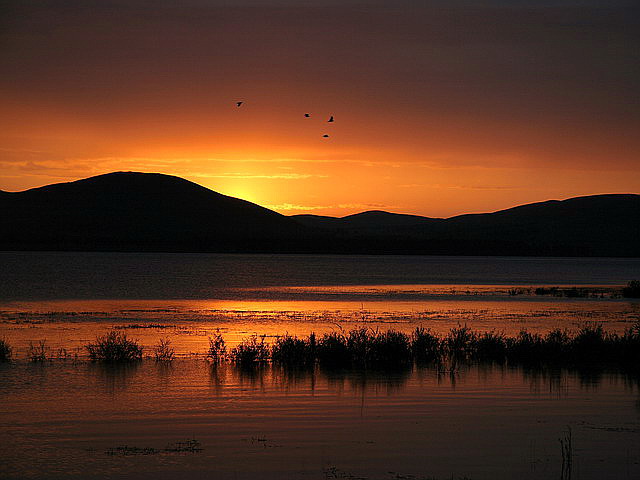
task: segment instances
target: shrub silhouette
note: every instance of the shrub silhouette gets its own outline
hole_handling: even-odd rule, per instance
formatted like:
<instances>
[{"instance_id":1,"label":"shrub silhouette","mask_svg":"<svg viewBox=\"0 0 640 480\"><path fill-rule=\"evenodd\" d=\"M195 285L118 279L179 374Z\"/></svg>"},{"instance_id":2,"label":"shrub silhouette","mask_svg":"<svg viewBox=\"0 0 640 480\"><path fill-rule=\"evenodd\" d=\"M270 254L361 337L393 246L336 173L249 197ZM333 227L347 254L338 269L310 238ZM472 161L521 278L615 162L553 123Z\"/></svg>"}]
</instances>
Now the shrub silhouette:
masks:
<instances>
[{"instance_id":1,"label":"shrub silhouette","mask_svg":"<svg viewBox=\"0 0 640 480\"><path fill-rule=\"evenodd\" d=\"M8 342L6 338L0 338L0 362L7 362L11 360L12 352L12 348L10 344Z\"/></svg>"},{"instance_id":2,"label":"shrub silhouette","mask_svg":"<svg viewBox=\"0 0 640 480\"><path fill-rule=\"evenodd\" d=\"M209 337L209 348L206 357L216 363L220 361L225 357L226 353L226 345L224 340L222 336L218 331L213 337Z\"/></svg>"},{"instance_id":3,"label":"shrub silhouette","mask_svg":"<svg viewBox=\"0 0 640 480\"><path fill-rule=\"evenodd\" d=\"M626 287L624 287L622 293L623 297L630 298L640 298L640 280L629 281Z\"/></svg>"},{"instance_id":4,"label":"shrub silhouette","mask_svg":"<svg viewBox=\"0 0 640 480\"><path fill-rule=\"evenodd\" d=\"M170 362L174 360L175 356L175 350L171 346L171 342L169 338L161 338L158 343L154 348L154 356L156 361L163 362Z\"/></svg>"},{"instance_id":5,"label":"shrub silhouette","mask_svg":"<svg viewBox=\"0 0 640 480\"><path fill-rule=\"evenodd\" d=\"M102 336L96 338L96 342L85 346L91 360L93 361L116 362L129 362L139 360L142 358L143 349L136 341L128 339L126 334L113 330Z\"/></svg>"}]
</instances>

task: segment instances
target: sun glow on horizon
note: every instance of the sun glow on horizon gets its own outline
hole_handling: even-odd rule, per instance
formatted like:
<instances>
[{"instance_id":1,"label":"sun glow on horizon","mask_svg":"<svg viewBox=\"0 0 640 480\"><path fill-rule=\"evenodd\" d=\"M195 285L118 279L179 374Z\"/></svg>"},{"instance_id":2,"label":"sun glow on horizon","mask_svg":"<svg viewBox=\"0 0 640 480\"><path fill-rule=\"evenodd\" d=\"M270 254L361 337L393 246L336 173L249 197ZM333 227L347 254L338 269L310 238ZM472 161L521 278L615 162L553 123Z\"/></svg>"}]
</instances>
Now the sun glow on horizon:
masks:
<instances>
[{"instance_id":1,"label":"sun glow on horizon","mask_svg":"<svg viewBox=\"0 0 640 480\"><path fill-rule=\"evenodd\" d=\"M627 9L609 5L607 17L597 8L505 7L500 1L490 8L471 8L464 16L443 3L423 2L410 8L403 1L361 9L320 2L311 9L297 5L236 8L219 3L197 2L199 7L158 5L150 16L147 3L131 0L126 7L64 8L54 3L15 2L16 13L8 18L0 52L7 74L0 78L0 146L0 189L14 191L116 171L156 172L180 176L225 194L273 208L284 214L305 213L341 216L373 209L440 217L465 213L493 211L526 203L600 193L640 193L640 109L632 99L638 83L638 70L631 67L639 46ZM118 21L118 32L103 27Z\"/></svg>"}]
</instances>

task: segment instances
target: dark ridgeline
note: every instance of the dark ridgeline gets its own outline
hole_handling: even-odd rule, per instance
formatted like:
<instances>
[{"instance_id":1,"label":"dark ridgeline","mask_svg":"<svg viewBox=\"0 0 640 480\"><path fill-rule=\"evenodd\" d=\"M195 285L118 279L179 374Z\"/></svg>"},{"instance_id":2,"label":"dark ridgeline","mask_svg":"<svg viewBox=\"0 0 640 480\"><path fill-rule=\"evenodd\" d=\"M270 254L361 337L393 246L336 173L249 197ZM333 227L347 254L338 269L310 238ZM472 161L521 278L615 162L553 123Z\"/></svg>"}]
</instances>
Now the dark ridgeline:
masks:
<instances>
[{"instance_id":1,"label":"dark ridgeline","mask_svg":"<svg viewBox=\"0 0 640 480\"><path fill-rule=\"evenodd\" d=\"M249 202L220 194L179 177L160 174L117 172L68 183L56 184L16 193L3 192L0 196L0 219L3 227L0 233L0 246L4 249L30 250L201 251L271 251L282 248L304 228L290 218Z\"/></svg>"},{"instance_id":2,"label":"dark ridgeline","mask_svg":"<svg viewBox=\"0 0 640 480\"><path fill-rule=\"evenodd\" d=\"M464 215L443 219L371 211L340 218L310 215L284 216L249 202L222 195L191 182L174 176L128 172L117 172L68 183L51 185L16 193L0 192L0 250L64 250L331 253L373 253L473 255L640 256L640 194L598 195L531 204L487 214Z\"/></svg>"},{"instance_id":3,"label":"dark ridgeline","mask_svg":"<svg viewBox=\"0 0 640 480\"><path fill-rule=\"evenodd\" d=\"M349 251L467 255L595 256L640 257L640 195L628 194L611 194L577 197L562 201L555 200L524 205L492 213L461 215L445 219L396 214L379 211L365 212L340 218L310 215L297 215L292 217L307 226L331 232L336 241L336 250Z\"/></svg>"}]
</instances>

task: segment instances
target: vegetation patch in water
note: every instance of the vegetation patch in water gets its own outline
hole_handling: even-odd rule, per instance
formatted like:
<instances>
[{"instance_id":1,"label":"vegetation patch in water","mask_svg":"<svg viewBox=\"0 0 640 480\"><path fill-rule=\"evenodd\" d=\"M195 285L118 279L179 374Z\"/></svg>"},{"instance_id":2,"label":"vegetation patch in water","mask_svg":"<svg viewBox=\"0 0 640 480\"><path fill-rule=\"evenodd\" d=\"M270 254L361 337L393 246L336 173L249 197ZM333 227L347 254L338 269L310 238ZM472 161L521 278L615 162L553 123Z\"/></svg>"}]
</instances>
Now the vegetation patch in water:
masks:
<instances>
[{"instance_id":1,"label":"vegetation patch in water","mask_svg":"<svg viewBox=\"0 0 640 480\"><path fill-rule=\"evenodd\" d=\"M143 348L139 345L137 341L129 339L126 334L113 330L106 334L96 338L96 342L85 346L91 360L94 361L117 362L128 362L142 359Z\"/></svg>"},{"instance_id":2,"label":"vegetation patch in water","mask_svg":"<svg viewBox=\"0 0 640 480\"><path fill-rule=\"evenodd\" d=\"M640 298L640 281L635 280L629 282L626 287L623 288L623 297L630 298Z\"/></svg>"},{"instance_id":3,"label":"vegetation patch in water","mask_svg":"<svg viewBox=\"0 0 640 480\"><path fill-rule=\"evenodd\" d=\"M5 338L0 338L0 362L8 362L11 360L12 354L12 348L7 339Z\"/></svg>"}]
</instances>

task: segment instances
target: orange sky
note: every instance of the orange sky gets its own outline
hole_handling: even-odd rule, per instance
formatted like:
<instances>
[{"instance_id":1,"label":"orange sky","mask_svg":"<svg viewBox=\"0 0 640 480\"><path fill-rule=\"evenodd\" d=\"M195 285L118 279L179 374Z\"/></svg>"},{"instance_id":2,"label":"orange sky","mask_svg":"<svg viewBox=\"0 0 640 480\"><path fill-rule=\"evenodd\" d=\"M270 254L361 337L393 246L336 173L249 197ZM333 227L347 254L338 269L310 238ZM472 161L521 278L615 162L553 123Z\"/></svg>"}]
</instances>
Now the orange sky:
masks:
<instances>
[{"instance_id":1,"label":"orange sky","mask_svg":"<svg viewBox=\"0 0 640 480\"><path fill-rule=\"evenodd\" d=\"M371 209L436 216L495 210L534 201L600 193L640 193L640 103L637 99L640 75L640 14L623 2L427 2L326 2L193 0L180 2L118 1L32 2L9 1L0 28L0 61L4 67L0 82L0 189L13 191L122 169L178 175L225 194L247 199L285 214L312 213L340 216ZM336 116L333 124L325 123L329 115ZM235 100L246 101L236 109Z\"/></svg>"}]
</instances>

